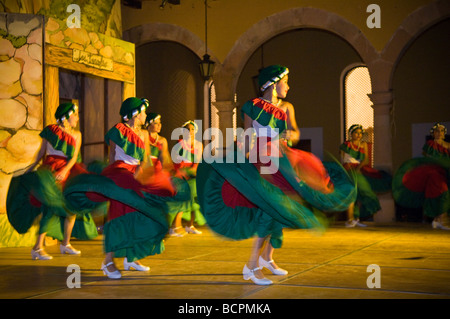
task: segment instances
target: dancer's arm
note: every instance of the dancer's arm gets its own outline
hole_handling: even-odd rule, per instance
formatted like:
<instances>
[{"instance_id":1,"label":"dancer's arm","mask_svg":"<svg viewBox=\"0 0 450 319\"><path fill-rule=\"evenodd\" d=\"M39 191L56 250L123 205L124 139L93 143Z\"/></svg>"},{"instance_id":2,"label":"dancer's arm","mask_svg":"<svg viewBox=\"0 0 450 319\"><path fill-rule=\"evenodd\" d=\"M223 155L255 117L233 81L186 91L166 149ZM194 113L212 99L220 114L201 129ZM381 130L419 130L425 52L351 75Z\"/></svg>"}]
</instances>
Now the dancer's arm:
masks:
<instances>
[{"instance_id":1,"label":"dancer's arm","mask_svg":"<svg viewBox=\"0 0 450 319\"><path fill-rule=\"evenodd\" d=\"M358 170L358 171L363 167L370 164L369 158L368 147L367 143L365 142L361 142L364 150L364 154L365 154L364 158L357 167L356 170Z\"/></svg>"},{"instance_id":2,"label":"dancer's arm","mask_svg":"<svg viewBox=\"0 0 450 319\"><path fill-rule=\"evenodd\" d=\"M65 180L70 171L74 165L77 161L81 146L81 141L82 139L81 132L77 131L74 134L75 140L76 142L75 147L75 151L71 159L70 159L66 165L57 172L56 171L55 178L58 180Z\"/></svg>"},{"instance_id":3,"label":"dancer's arm","mask_svg":"<svg viewBox=\"0 0 450 319\"><path fill-rule=\"evenodd\" d=\"M109 160L109 164L111 164L115 162L115 154L116 144L112 141L110 141L109 150L109 157L108 155Z\"/></svg>"},{"instance_id":4,"label":"dancer's arm","mask_svg":"<svg viewBox=\"0 0 450 319\"><path fill-rule=\"evenodd\" d=\"M170 169L173 169L173 163L169 150L167 139L161 136L159 137L162 145L162 147L160 155L159 155L161 163L162 163L163 167Z\"/></svg>"},{"instance_id":5,"label":"dancer's arm","mask_svg":"<svg viewBox=\"0 0 450 319\"><path fill-rule=\"evenodd\" d=\"M286 132L286 136L285 138L289 141L291 141L292 145L296 145L299 142L300 138L300 131L297 124L295 116L295 110L292 104L288 102L283 102L286 107L287 121L287 126L288 132Z\"/></svg>"},{"instance_id":6,"label":"dancer's arm","mask_svg":"<svg viewBox=\"0 0 450 319\"><path fill-rule=\"evenodd\" d=\"M150 150L149 133L145 130L143 130L142 135L143 133L142 137L144 141L145 149L145 153L143 161L146 164L150 163L151 165L150 154Z\"/></svg>"},{"instance_id":7,"label":"dancer's arm","mask_svg":"<svg viewBox=\"0 0 450 319\"><path fill-rule=\"evenodd\" d=\"M243 142L244 143L243 147L243 151L246 157L250 156L249 155L250 149L252 149L252 144L253 138L252 140L252 135L245 134L245 136ZM244 114L244 129L246 133L247 131L247 130L252 128L252 119L246 114Z\"/></svg>"},{"instance_id":8,"label":"dancer's arm","mask_svg":"<svg viewBox=\"0 0 450 319\"><path fill-rule=\"evenodd\" d=\"M31 172L36 166L44 156L46 152L47 142L44 138L41 143L40 148L35 158L32 163L25 172L26 173Z\"/></svg>"}]
</instances>

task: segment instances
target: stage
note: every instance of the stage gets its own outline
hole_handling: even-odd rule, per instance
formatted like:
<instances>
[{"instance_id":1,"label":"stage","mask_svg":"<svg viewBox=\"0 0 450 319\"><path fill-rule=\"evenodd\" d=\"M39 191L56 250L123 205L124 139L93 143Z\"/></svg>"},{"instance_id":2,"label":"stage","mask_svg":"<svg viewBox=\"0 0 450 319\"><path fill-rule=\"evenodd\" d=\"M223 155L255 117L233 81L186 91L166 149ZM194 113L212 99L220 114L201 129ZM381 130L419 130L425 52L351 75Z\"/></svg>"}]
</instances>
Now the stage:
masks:
<instances>
[{"instance_id":1,"label":"stage","mask_svg":"<svg viewBox=\"0 0 450 319\"><path fill-rule=\"evenodd\" d=\"M236 241L227 241L215 235L205 226L200 228L202 235L189 235L179 238L170 237L165 240L166 249L164 253L146 258L141 262L151 267L150 272L123 271L123 259L116 259L116 264L122 272L122 279L116 280L108 279L100 269L103 258L102 235L91 241L72 240L72 245L83 252L80 256L60 255L59 245L50 246L45 250L55 258L49 261L31 260L30 247L0 248L0 299L177 299L181 306L185 306L186 300L204 299L213 300L224 299L235 302L242 302L246 299L259 300L263 303L269 299L450 299L450 231L433 230L430 225L419 223L399 223L387 225L368 224L368 228L345 228L344 223L337 221L323 235L306 230L285 230L284 247L275 251L274 258L279 266L289 271L287 276L273 276L264 268L264 273L275 283L270 286L258 286L242 279L242 270L249 256L252 240Z\"/></svg>"}]
</instances>

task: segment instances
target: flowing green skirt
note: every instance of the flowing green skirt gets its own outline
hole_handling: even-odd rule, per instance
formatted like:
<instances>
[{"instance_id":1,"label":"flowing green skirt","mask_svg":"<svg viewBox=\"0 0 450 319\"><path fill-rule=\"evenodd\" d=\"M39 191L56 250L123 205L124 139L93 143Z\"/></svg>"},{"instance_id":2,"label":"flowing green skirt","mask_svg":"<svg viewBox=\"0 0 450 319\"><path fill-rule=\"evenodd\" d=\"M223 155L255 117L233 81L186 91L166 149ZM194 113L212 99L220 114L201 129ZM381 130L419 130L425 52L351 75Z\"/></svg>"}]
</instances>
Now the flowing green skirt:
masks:
<instances>
[{"instance_id":1,"label":"flowing green skirt","mask_svg":"<svg viewBox=\"0 0 450 319\"><path fill-rule=\"evenodd\" d=\"M76 214L76 219L75 224L72 232L72 236L81 240L87 240L92 239L98 236L97 228L89 211L78 211L69 209L62 193L61 189L57 184L51 171L46 169L39 169L39 170L21 175L12 178L7 195L7 214L9 222L19 234L26 234L39 216L39 234L47 233L46 235L59 240L64 240L64 226L65 218L71 215Z\"/></svg>"},{"instance_id":2,"label":"flowing green skirt","mask_svg":"<svg viewBox=\"0 0 450 319\"><path fill-rule=\"evenodd\" d=\"M191 178L187 180L191 194L190 199L186 201L179 202L175 201L168 202L169 212L169 224L171 225L177 214L181 212L183 213L182 218L185 220L190 221L192 216L192 211L194 215L194 221L197 225L201 226L205 224L206 220L201 212L199 203L198 202L197 191L196 178Z\"/></svg>"},{"instance_id":3,"label":"flowing green skirt","mask_svg":"<svg viewBox=\"0 0 450 319\"><path fill-rule=\"evenodd\" d=\"M450 160L444 159L435 159L427 157L421 158L413 158L403 163L395 173L393 179L393 196L396 203L401 206L411 208L418 208L422 207L425 215L432 218L436 217L446 212L450 213L450 195L449 191L450 179Z\"/></svg>"},{"instance_id":4,"label":"flowing green skirt","mask_svg":"<svg viewBox=\"0 0 450 319\"><path fill-rule=\"evenodd\" d=\"M107 201L117 201L135 210L107 221L104 226L104 246L105 252L114 252L115 257L126 257L130 261L138 260L164 251L164 245L163 240L168 230L167 201L180 201L187 200L190 196L190 191L186 181L176 178L172 178L172 183L177 191L175 196L160 196L145 192L139 193L132 189L125 188L118 185L111 179L105 176L83 174L74 178L66 186L64 192L65 197L72 209L83 210L90 210Z\"/></svg>"},{"instance_id":5,"label":"flowing green skirt","mask_svg":"<svg viewBox=\"0 0 450 319\"><path fill-rule=\"evenodd\" d=\"M287 193L281 188L262 177L256 166L246 159L243 163L233 160L221 163L206 161L200 163L197 172L197 193L202 212L210 228L215 232L228 238L237 240L250 238L254 236L263 237L270 236L271 245L275 248L280 248L283 240L282 228L310 229L324 230L327 224L326 219L322 211L340 211L354 201L356 197L356 190L350 179L343 168L339 166L329 167L329 171L334 171L330 175L334 184L333 175L347 176L336 181L333 192L326 194L311 188L299 178L285 156L279 158L279 170L289 185L291 191ZM237 155L232 155L237 159Z\"/></svg>"}]
</instances>

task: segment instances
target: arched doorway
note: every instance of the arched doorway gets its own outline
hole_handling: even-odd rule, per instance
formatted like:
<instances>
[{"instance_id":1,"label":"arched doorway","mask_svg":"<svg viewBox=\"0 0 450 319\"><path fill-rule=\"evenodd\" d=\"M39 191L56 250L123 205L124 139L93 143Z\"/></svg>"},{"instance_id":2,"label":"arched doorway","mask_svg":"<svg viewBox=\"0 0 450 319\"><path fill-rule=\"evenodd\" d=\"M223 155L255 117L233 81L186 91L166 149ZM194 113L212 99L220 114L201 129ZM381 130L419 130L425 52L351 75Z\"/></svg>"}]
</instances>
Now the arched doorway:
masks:
<instances>
[{"instance_id":1,"label":"arched doorway","mask_svg":"<svg viewBox=\"0 0 450 319\"><path fill-rule=\"evenodd\" d=\"M188 120L203 119L204 110L203 105L204 98L203 83L198 67L200 60L197 55L184 46L178 43L167 41L156 41L143 44L136 48L136 62L138 66L136 70L136 96L148 98L150 102L150 111L161 114L163 124L161 134L167 138L170 148L176 142L171 140L171 132Z\"/></svg>"}]
</instances>

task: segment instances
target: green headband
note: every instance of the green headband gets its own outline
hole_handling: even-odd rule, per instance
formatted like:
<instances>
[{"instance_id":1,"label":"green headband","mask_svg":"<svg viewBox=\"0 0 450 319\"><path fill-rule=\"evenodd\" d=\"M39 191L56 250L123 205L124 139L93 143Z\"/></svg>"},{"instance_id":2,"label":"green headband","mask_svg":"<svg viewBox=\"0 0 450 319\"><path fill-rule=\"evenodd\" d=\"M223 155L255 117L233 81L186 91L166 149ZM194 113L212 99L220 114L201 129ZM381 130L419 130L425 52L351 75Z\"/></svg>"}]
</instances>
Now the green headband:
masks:
<instances>
[{"instance_id":1,"label":"green headband","mask_svg":"<svg viewBox=\"0 0 450 319\"><path fill-rule=\"evenodd\" d=\"M431 136L437 128L442 127L444 128L444 134L447 134L447 128L443 125L439 123L437 123L431 128L430 132Z\"/></svg>"},{"instance_id":2,"label":"green headband","mask_svg":"<svg viewBox=\"0 0 450 319\"><path fill-rule=\"evenodd\" d=\"M198 130L198 126L194 121L190 120L189 120L183 124L182 127L183 128L184 128L188 125L190 124L194 126L194 131L197 132Z\"/></svg>"},{"instance_id":3,"label":"green headband","mask_svg":"<svg viewBox=\"0 0 450 319\"><path fill-rule=\"evenodd\" d=\"M59 105L55 113L55 117L57 121L58 124L69 118L71 114L75 113L78 108L76 105L70 102L66 102L68 103L63 103Z\"/></svg>"},{"instance_id":4,"label":"green headband","mask_svg":"<svg viewBox=\"0 0 450 319\"><path fill-rule=\"evenodd\" d=\"M161 118L161 115L157 113L148 113L146 118L145 125L147 127L151 124L156 120L159 118Z\"/></svg>"},{"instance_id":5,"label":"green headband","mask_svg":"<svg viewBox=\"0 0 450 319\"><path fill-rule=\"evenodd\" d=\"M124 121L127 121L131 119L143 110L146 110L149 105L149 104L148 100L144 98L140 99L135 97L130 97L123 101L121 108L119 113Z\"/></svg>"},{"instance_id":6,"label":"green headband","mask_svg":"<svg viewBox=\"0 0 450 319\"><path fill-rule=\"evenodd\" d=\"M267 67L262 70L261 71L258 77L258 84L260 88L261 91L264 91L273 84L276 83L282 79L283 77L289 73L289 69L286 67L279 65L273 65L268 67Z\"/></svg>"},{"instance_id":7,"label":"green headband","mask_svg":"<svg viewBox=\"0 0 450 319\"><path fill-rule=\"evenodd\" d=\"M364 132L364 130L362 125L358 124L355 124L351 126L348 131L350 135L356 130L359 129L363 130L362 131L363 134Z\"/></svg>"}]
</instances>

